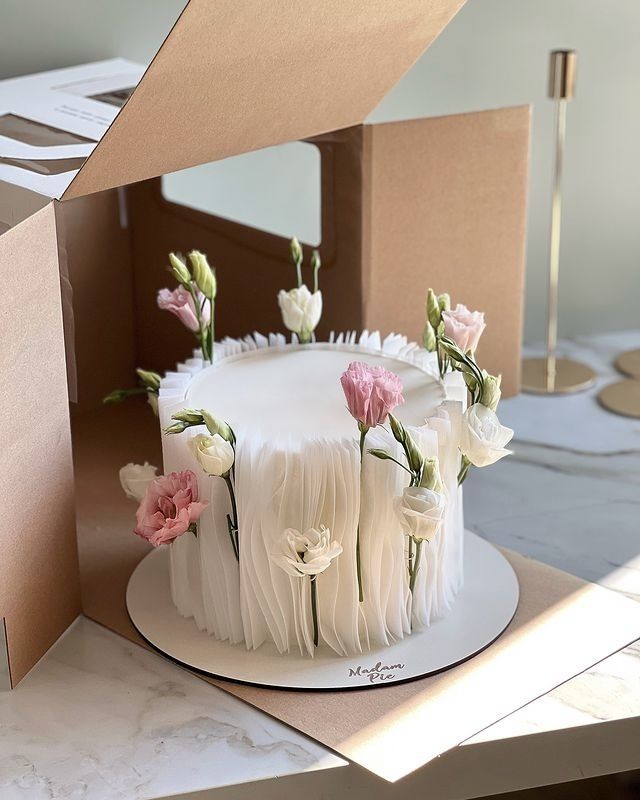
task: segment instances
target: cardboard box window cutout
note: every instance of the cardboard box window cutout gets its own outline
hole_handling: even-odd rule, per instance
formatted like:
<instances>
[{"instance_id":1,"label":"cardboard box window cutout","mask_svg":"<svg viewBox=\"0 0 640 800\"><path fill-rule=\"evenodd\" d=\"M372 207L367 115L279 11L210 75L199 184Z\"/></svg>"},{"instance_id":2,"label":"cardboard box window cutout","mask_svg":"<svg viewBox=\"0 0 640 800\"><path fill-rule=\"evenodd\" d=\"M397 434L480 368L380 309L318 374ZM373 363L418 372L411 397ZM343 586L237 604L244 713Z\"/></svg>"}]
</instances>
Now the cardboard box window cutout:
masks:
<instances>
[{"instance_id":1,"label":"cardboard box window cutout","mask_svg":"<svg viewBox=\"0 0 640 800\"><path fill-rule=\"evenodd\" d=\"M35 123L0 136L0 255L6 299L0 325L3 384L0 405L6 423L1 459L4 516L0 526L0 618L4 618L11 684L15 685L81 610L116 631L128 624L124 607L125 579L147 548L129 534L132 513L118 486L117 469L124 463L161 455L155 422L141 405L103 409L100 398L115 386L131 386L135 366L168 369L192 347L189 337L155 308L155 293L164 283L167 251L199 248L209 254L218 271L220 290L218 329L220 336L281 329L275 295L289 276L285 241L277 236L168 202L162 195L158 175L286 141L311 140L321 152L323 293L326 308L319 336L333 327L396 329L418 339L423 325L423 297L429 284L487 312L488 331L480 357L490 371L504 373L505 394L517 390L521 316L529 110L517 108L370 126L361 123L457 12L463 0L421 0L264 4L244 0L190 1L147 70L118 59L0 83L0 117L9 114ZM73 430L80 568L76 548L70 426ZM37 166L56 159L64 169ZM70 423L68 390L74 399Z\"/></svg>"}]
</instances>

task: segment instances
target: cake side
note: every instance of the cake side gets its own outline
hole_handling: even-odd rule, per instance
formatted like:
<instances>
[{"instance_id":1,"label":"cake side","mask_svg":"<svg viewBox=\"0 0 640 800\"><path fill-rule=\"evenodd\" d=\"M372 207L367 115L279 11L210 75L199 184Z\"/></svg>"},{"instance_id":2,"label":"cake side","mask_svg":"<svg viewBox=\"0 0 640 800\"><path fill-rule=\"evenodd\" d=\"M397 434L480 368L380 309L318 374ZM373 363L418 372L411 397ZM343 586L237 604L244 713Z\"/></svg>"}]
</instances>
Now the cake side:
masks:
<instances>
[{"instance_id":1,"label":"cake side","mask_svg":"<svg viewBox=\"0 0 640 800\"><path fill-rule=\"evenodd\" d=\"M203 253L193 250L186 259L170 253L170 271L178 286L158 292L158 306L176 316L193 334L199 346L192 357L165 376L138 368L139 386L113 391L104 402L117 402L142 394L161 421L165 474L150 464L127 464L119 472L125 494L139 503L133 532L154 547L169 546L171 595L178 612L218 639L257 648L268 642L282 654L296 650L313 656L319 647L339 655L360 653L375 645L387 645L427 626L450 609L463 583L463 524L461 486L472 467L485 467L505 457L513 431L501 425L496 413L501 395L501 377L488 374L474 356L485 326L484 313L451 303L449 295L427 291L422 347L395 333L382 339L378 332L332 334L328 342L317 342L315 332L322 314L322 293L319 288L320 254L314 250L309 263L312 291L303 280L304 254L296 238L289 243L297 286L277 293L284 327L292 333L290 345L282 334L215 341L216 276Z\"/></svg>"},{"instance_id":2,"label":"cake side","mask_svg":"<svg viewBox=\"0 0 640 800\"><path fill-rule=\"evenodd\" d=\"M462 532L461 493L457 484L457 436L464 408L464 384L447 375L449 400L445 397L433 355L395 335L382 342L378 334L364 333L356 346L354 334L320 346L344 350L346 360L387 356L391 367L404 363L424 374L424 414L421 418L417 384L408 404L414 425L406 425L425 458L439 458L447 502L444 522L438 536L420 552L415 585L411 593L407 574L408 538L402 534L396 503L408 481L400 468L366 454L361 463L356 435L332 437L330 429L304 438L250 430L232 424L236 437L235 486L241 544L238 561L230 540L226 517L229 499L223 482L199 473L199 495L210 503L198 522L198 536L181 536L171 546L171 580L174 603L183 616L192 616L199 628L219 638L254 648L269 640L281 651L313 651L309 583L284 572L274 558L284 530L326 527L343 549L338 559L315 579L318 640L342 656L365 651L373 644L390 644L446 613L462 583ZM172 415L187 405L191 386L204 375L202 359L193 358L162 379L159 396L160 423L166 429ZM192 428L179 437L163 436L165 472L199 468L188 441L196 434ZM277 337L249 337L241 342L227 341L216 346L216 364L223 364L261 347L284 353L283 341ZM386 451L400 463L403 451L389 431L379 427L368 432L367 447ZM359 603L355 556L358 525L364 599ZM335 409L338 431L344 433L343 418L350 420L343 401ZM247 360L244 380L251 384L251 359ZM260 415L260 396L255 394L256 415Z\"/></svg>"}]
</instances>

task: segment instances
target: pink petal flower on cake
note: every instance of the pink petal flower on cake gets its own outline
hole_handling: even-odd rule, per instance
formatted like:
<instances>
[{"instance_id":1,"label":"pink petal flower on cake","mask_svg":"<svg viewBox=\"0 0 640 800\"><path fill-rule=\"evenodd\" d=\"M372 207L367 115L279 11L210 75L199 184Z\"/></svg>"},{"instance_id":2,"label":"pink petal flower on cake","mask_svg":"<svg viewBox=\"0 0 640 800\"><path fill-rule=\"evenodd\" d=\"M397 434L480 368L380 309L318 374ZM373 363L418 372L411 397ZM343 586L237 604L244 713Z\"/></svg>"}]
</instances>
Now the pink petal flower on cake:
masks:
<instances>
[{"instance_id":1,"label":"pink petal flower on cake","mask_svg":"<svg viewBox=\"0 0 640 800\"><path fill-rule=\"evenodd\" d=\"M165 476L160 476L150 483L136 513L137 522L134 532L148 541L155 547L165 544L169 544L176 538L193 528L208 503L198 500L198 487L196 475L190 470L179 472L173 472Z\"/></svg>"},{"instance_id":2,"label":"pink petal flower on cake","mask_svg":"<svg viewBox=\"0 0 640 800\"><path fill-rule=\"evenodd\" d=\"M371 366L363 362L351 362L340 379L347 403L348 410L355 419L366 429L374 427L385 422L389 414L399 405L405 402L402 394L403 386L400 377L381 366Z\"/></svg>"},{"instance_id":3,"label":"pink petal flower on cake","mask_svg":"<svg viewBox=\"0 0 640 800\"><path fill-rule=\"evenodd\" d=\"M463 353L472 352L476 350L481 336L486 326L483 312L471 311L463 304L458 303L454 309L442 311L445 335L456 343Z\"/></svg>"},{"instance_id":4,"label":"pink petal flower on cake","mask_svg":"<svg viewBox=\"0 0 640 800\"><path fill-rule=\"evenodd\" d=\"M182 323L191 331L197 332L201 329L198 321L194 299L190 292L181 285L174 290L170 290L166 288L159 290L157 297L157 304L160 309L169 311L179 318ZM202 325L208 324L209 318L209 303L203 303L204 296L200 295L198 298L201 310Z\"/></svg>"}]
</instances>

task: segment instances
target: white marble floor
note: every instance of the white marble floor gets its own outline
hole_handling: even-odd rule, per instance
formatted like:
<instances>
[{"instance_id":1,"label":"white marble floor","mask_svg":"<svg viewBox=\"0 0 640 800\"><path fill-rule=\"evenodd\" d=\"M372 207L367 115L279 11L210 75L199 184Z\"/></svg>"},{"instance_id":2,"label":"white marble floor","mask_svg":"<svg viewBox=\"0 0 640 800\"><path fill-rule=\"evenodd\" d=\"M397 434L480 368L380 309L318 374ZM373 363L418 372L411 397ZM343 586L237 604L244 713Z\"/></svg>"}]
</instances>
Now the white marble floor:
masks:
<instances>
[{"instance_id":1,"label":"white marble floor","mask_svg":"<svg viewBox=\"0 0 640 800\"><path fill-rule=\"evenodd\" d=\"M219 788L318 769L315 780L300 774L295 780L295 794L304 793L307 800L341 796L336 787L348 786L352 800L415 796L416 787L444 799L478 796L485 785L498 792L525 787L537 781L568 780L587 773L578 744L560 758L553 739L545 763L538 761L534 776L527 773L529 754L548 732L610 730L598 722L640 719L640 647L636 645L615 655L467 741L459 750L466 770L477 769L454 788L460 769L446 770L448 753L404 786L390 787L349 768L340 760L312 742L176 667L86 620L79 620L13 693L0 693L0 799L5 800L147 800L219 787L208 797L243 797L243 791ZM576 398L515 398L504 403L501 417L519 432L514 455L490 469L474 471L465 485L466 524L485 538L640 599L640 423L610 415L598 406L592 393ZM609 364L616 352L640 345L640 333L610 335L565 346L567 351L599 366L604 382L616 378ZM591 774L640 766L640 753L621 762L613 739L609 748L599 746L597 765L590 761ZM491 784L485 784L488 763L500 764L509 742L526 742L519 768L494 770ZM262 783L266 797L280 797L280 784Z\"/></svg>"},{"instance_id":2,"label":"white marble floor","mask_svg":"<svg viewBox=\"0 0 640 800\"><path fill-rule=\"evenodd\" d=\"M5 800L134 800L154 798L343 765L343 761L308 739L174 665L81 617L13 692L0 693L0 799Z\"/></svg>"}]
</instances>

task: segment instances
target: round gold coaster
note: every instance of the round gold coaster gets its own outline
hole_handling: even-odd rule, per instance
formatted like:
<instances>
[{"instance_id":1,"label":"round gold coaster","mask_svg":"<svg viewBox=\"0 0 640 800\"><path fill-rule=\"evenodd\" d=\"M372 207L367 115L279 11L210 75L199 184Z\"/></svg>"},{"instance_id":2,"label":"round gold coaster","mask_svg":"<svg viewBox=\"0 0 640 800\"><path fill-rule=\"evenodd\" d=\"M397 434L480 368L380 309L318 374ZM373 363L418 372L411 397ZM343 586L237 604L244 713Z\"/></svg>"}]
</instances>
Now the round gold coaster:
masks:
<instances>
[{"instance_id":1,"label":"round gold coaster","mask_svg":"<svg viewBox=\"0 0 640 800\"><path fill-rule=\"evenodd\" d=\"M556 362L556 375L553 387L547 386L546 357L524 359L522 363L522 391L530 393L545 394L559 394L576 392L586 390L595 383L596 373L589 367L581 363L567 359L559 358Z\"/></svg>"},{"instance_id":2,"label":"round gold coaster","mask_svg":"<svg viewBox=\"0 0 640 800\"><path fill-rule=\"evenodd\" d=\"M598 401L604 408L614 413L625 416L635 418L640 418L640 379L627 379L609 385L602 389L598 395Z\"/></svg>"},{"instance_id":3,"label":"round gold coaster","mask_svg":"<svg viewBox=\"0 0 640 800\"><path fill-rule=\"evenodd\" d=\"M640 349L635 349L621 354L614 362L615 366L620 372L633 378L640 378Z\"/></svg>"}]
</instances>

